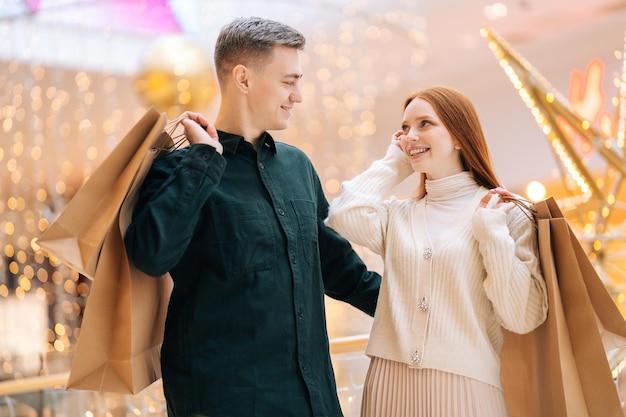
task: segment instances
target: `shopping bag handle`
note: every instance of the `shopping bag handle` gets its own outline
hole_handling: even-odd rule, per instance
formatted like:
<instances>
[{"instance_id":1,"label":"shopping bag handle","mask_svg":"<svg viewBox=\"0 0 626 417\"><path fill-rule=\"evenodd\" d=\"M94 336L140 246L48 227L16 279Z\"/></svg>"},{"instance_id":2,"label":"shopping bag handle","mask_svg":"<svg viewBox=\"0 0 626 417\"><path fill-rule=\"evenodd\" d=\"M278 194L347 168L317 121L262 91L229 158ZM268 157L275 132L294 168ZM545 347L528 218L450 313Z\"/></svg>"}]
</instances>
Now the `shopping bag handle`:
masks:
<instances>
[{"instance_id":1,"label":"shopping bag handle","mask_svg":"<svg viewBox=\"0 0 626 417\"><path fill-rule=\"evenodd\" d=\"M534 206L534 203L528 200L524 199L520 197L508 196L504 195L499 198L505 201L514 203L517 207L521 209L521 210L531 222L537 227L536 221L537 219L537 211Z\"/></svg>"},{"instance_id":2,"label":"shopping bag handle","mask_svg":"<svg viewBox=\"0 0 626 417\"><path fill-rule=\"evenodd\" d=\"M181 133L176 133L177 129L184 118L181 116L166 123L164 130L160 137L156 142L153 148L157 153L156 158L162 157L162 156L186 145L189 143L184 131Z\"/></svg>"}]
</instances>

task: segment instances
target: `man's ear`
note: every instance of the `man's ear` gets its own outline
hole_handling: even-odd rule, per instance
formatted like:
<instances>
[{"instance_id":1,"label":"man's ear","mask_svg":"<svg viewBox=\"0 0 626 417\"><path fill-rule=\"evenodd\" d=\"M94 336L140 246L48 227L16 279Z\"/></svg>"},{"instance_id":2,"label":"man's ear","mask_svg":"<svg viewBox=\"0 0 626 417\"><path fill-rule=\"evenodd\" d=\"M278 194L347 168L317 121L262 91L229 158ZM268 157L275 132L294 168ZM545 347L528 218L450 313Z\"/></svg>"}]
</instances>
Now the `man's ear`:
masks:
<instances>
[{"instance_id":1,"label":"man's ear","mask_svg":"<svg viewBox=\"0 0 626 417\"><path fill-rule=\"evenodd\" d=\"M237 64L232 70L232 75L235 86L243 92L247 92L249 88L249 84L250 72L248 68L241 64Z\"/></svg>"}]
</instances>

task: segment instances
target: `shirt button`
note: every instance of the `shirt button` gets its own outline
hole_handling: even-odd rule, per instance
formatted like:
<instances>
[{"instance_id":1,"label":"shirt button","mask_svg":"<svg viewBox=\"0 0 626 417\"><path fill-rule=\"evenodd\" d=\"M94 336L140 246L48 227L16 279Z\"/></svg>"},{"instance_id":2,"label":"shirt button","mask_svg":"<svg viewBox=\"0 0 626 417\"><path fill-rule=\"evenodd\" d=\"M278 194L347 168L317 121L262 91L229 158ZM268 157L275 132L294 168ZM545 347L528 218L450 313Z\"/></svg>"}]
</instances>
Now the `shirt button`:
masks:
<instances>
[{"instance_id":1,"label":"shirt button","mask_svg":"<svg viewBox=\"0 0 626 417\"><path fill-rule=\"evenodd\" d=\"M208 160L210 157L209 153L203 153L202 155L202 159L204 160Z\"/></svg>"},{"instance_id":2,"label":"shirt button","mask_svg":"<svg viewBox=\"0 0 626 417\"><path fill-rule=\"evenodd\" d=\"M296 257L294 256L291 257L291 262L294 264L298 263L297 262Z\"/></svg>"},{"instance_id":3,"label":"shirt button","mask_svg":"<svg viewBox=\"0 0 626 417\"><path fill-rule=\"evenodd\" d=\"M258 165L260 169L264 169L264 164L260 162Z\"/></svg>"},{"instance_id":4,"label":"shirt button","mask_svg":"<svg viewBox=\"0 0 626 417\"><path fill-rule=\"evenodd\" d=\"M307 369L307 365L305 363L301 363L301 367L303 371L306 371Z\"/></svg>"},{"instance_id":5,"label":"shirt button","mask_svg":"<svg viewBox=\"0 0 626 417\"><path fill-rule=\"evenodd\" d=\"M304 317L304 313L303 313L302 309L299 309L298 312L298 316L299 318L303 318Z\"/></svg>"},{"instance_id":6,"label":"shirt button","mask_svg":"<svg viewBox=\"0 0 626 417\"><path fill-rule=\"evenodd\" d=\"M281 216L284 216L285 214L284 210L281 208L280 209L279 207L278 212Z\"/></svg>"}]
</instances>

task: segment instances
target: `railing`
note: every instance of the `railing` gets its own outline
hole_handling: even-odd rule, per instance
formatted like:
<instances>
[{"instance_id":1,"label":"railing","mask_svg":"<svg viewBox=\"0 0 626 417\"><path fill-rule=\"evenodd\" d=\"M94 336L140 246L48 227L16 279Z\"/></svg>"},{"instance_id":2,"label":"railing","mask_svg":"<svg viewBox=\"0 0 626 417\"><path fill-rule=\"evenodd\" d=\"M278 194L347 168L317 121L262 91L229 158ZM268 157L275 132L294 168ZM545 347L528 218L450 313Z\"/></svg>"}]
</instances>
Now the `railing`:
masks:
<instances>
[{"instance_id":1,"label":"railing","mask_svg":"<svg viewBox=\"0 0 626 417\"><path fill-rule=\"evenodd\" d=\"M50 389L65 389L66 384L69 373L60 373L56 374L43 376L37 376L14 380L0 381L0 397L47 390Z\"/></svg>"},{"instance_id":2,"label":"railing","mask_svg":"<svg viewBox=\"0 0 626 417\"><path fill-rule=\"evenodd\" d=\"M0 417L20 417L25 414L31 417L43 416L52 417L58 416L71 417L92 417L118 415L110 409L122 406L127 410L126 415L162 417L166 415L160 383L156 383L147 390L135 396L129 395L112 395L78 391L66 391L65 388L69 373L65 372L41 376L37 376L4 381L0 381ZM345 417L359 416L362 386L369 361L363 353L368 339L367 335L330 339L330 350L337 381L338 395ZM36 402L38 404L26 404L28 412L21 412L18 406L22 403ZM63 405L63 410L55 409L71 399L72 406ZM36 399L32 399L35 393Z\"/></svg>"},{"instance_id":3,"label":"railing","mask_svg":"<svg viewBox=\"0 0 626 417\"><path fill-rule=\"evenodd\" d=\"M368 341L368 335L359 335L353 336L340 338L330 339L330 351L331 355L360 352L364 352L366 345Z\"/></svg>"}]
</instances>

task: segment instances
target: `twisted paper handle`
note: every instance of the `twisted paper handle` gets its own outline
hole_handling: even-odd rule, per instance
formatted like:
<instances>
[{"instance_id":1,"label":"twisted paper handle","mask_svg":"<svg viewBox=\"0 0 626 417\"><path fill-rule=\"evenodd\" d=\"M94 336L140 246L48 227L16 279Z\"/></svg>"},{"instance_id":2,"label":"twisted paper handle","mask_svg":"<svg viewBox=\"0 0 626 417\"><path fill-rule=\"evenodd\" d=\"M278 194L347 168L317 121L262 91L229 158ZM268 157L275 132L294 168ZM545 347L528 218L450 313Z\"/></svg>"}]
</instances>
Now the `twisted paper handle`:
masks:
<instances>
[{"instance_id":1,"label":"twisted paper handle","mask_svg":"<svg viewBox=\"0 0 626 417\"><path fill-rule=\"evenodd\" d=\"M183 117L181 116L166 123L164 130L153 148L157 152L156 159L164 155L188 144L187 138L183 131L176 133L178 127L183 119Z\"/></svg>"},{"instance_id":2,"label":"twisted paper handle","mask_svg":"<svg viewBox=\"0 0 626 417\"><path fill-rule=\"evenodd\" d=\"M508 202L513 202L526 216L536 227L536 216L537 212L533 206L534 203L528 200L518 197L505 196L501 196L502 199Z\"/></svg>"}]
</instances>

